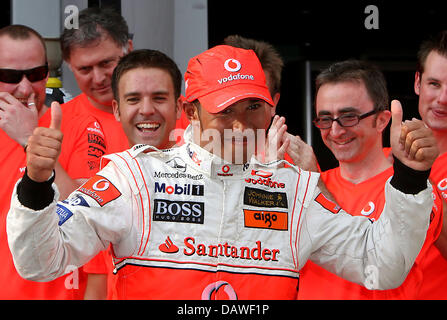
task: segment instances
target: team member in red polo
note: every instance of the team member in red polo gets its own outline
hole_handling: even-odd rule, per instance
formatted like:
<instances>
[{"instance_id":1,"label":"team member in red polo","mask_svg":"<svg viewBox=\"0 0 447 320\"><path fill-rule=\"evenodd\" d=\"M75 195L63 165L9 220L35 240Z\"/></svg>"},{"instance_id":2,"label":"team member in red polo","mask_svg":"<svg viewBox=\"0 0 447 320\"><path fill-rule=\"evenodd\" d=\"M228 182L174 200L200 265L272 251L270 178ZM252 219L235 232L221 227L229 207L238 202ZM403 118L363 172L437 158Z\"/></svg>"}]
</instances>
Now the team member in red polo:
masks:
<instances>
[{"instance_id":1,"label":"team member in red polo","mask_svg":"<svg viewBox=\"0 0 447 320\"><path fill-rule=\"evenodd\" d=\"M45 87L48 76L48 68L44 41L38 33L29 27L18 25L13 25L0 29L0 92L0 143L1 147L0 158L0 179L2 183L0 190L0 256L2 260L2 267L0 275L0 299L65 299L82 298L82 280L76 275L60 278L48 283L37 283L24 280L18 274L14 267L6 237L6 217L15 181L23 175L26 165L26 154L24 150L28 139L38 125L45 125L42 116L48 108L44 105L45 99ZM59 164L55 167L59 177L56 182L59 186L62 193L69 194L75 189L70 178ZM73 153L80 168L86 169L81 164L96 160L80 149ZM77 129L84 132L88 127L88 122L83 121ZM87 134L83 133L85 137L85 144L88 145ZM67 143L71 136L67 135Z\"/></svg>"},{"instance_id":2,"label":"team member in red polo","mask_svg":"<svg viewBox=\"0 0 447 320\"><path fill-rule=\"evenodd\" d=\"M446 184L447 174L447 58L447 31L443 31L435 36L423 42L418 53L418 68L415 77L414 88L419 97L419 112L423 120L433 131L440 150L440 155L436 160L433 166L430 177L433 181L433 185L436 186L444 201L447 199ZM445 271L447 268L447 224L444 222L441 234L434 247L429 250L424 268L424 272L426 276L418 299L447 299L447 274Z\"/></svg>"},{"instance_id":3,"label":"team member in red polo","mask_svg":"<svg viewBox=\"0 0 447 320\"><path fill-rule=\"evenodd\" d=\"M368 63L356 60L348 60L331 65L317 76L316 85L316 111L317 117L314 123L320 130L323 141L339 162L339 167L323 172L322 179L341 207L353 215L366 217L373 221L379 220L385 203L384 185L393 174L392 161L383 153L382 135L389 122L391 114L388 108L388 95L385 78L378 68ZM304 267L300 281L299 299L333 299L340 300L355 299L416 299L425 276L421 266L425 261L425 254L431 248L439 235L442 224L442 203L437 192L433 209L430 224L423 247L406 279L402 285L392 290L371 290L343 279L310 262ZM368 271L372 283L377 275L375 268ZM428 130L421 121L414 121L423 130Z\"/></svg>"}]
</instances>

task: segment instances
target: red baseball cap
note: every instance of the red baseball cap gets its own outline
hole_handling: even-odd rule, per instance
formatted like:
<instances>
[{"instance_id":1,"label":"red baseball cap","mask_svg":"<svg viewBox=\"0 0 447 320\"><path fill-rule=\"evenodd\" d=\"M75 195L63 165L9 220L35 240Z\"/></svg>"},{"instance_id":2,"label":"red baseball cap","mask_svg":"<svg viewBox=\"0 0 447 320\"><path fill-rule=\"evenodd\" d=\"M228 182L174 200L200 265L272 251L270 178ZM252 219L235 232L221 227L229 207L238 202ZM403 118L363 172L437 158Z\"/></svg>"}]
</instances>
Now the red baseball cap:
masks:
<instances>
[{"instance_id":1,"label":"red baseball cap","mask_svg":"<svg viewBox=\"0 0 447 320\"><path fill-rule=\"evenodd\" d=\"M225 45L218 45L190 59L185 76L185 91L186 101L191 102L198 99L203 107L210 113L218 113L233 104L243 99L250 98L256 98L261 99L273 106L274 104L267 86L264 72L257 56L252 50L247 50Z\"/></svg>"}]
</instances>

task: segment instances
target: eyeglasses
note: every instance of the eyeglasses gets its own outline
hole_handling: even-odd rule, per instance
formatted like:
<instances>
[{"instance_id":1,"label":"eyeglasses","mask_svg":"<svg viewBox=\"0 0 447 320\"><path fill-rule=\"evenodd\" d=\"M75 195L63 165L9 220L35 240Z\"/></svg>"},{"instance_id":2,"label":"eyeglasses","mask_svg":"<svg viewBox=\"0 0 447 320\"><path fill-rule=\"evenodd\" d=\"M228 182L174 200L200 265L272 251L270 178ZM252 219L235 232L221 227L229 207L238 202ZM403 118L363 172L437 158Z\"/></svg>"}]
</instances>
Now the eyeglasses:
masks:
<instances>
[{"instance_id":1,"label":"eyeglasses","mask_svg":"<svg viewBox=\"0 0 447 320\"><path fill-rule=\"evenodd\" d=\"M0 82L15 84L19 83L22 79L24 74L30 82L36 82L44 79L47 75L49 70L47 62L45 65L36 67L31 69L24 70L8 69L0 69Z\"/></svg>"},{"instance_id":2,"label":"eyeglasses","mask_svg":"<svg viewBox=\"0 0 447 320\"><path fill-rule=\"evenodd\" d=\"M327 129L331 128L334 121L336 121L340 126L345 127L351 127L356 125L363 119L377 113L381 110L373 110L362 115L352 114L351 113L342 115L337 118L333 118L329 116L316 117L313 121L314 125L320 129Z\"/></svg>"}]
</instances>

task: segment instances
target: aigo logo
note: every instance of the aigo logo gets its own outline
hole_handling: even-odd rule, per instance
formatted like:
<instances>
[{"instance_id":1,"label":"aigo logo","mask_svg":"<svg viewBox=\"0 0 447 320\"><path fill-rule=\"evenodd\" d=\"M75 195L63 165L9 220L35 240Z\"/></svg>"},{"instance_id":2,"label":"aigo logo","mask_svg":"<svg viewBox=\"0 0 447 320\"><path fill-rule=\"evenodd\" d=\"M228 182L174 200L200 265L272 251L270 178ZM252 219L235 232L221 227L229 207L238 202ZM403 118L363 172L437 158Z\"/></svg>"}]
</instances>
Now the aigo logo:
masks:
<instances>
[{"instance_id":1,"label":"aigo logo","mask_svg":"<svg viewBox=\"0 0 447 320\"><path fill-rule=\"evenodd\" d=\"M240 70L241 68L241 64L238 60L231 58L229 59L227 59L224 64L224 68L228 71L232 72L236 72Z\"/></svg>"},{"instance_id":2,"label":"aigo logo","mask_svg":"<svg viewBox=\"0 0 447 320\"><path fill-rule=\"evenodd\" d=\"M245 227L254 228L268 229L277 230L288 230L288 212L268 211L253 210L243 209L244 213L244 223Z\"/></svg>"}]
</instances>

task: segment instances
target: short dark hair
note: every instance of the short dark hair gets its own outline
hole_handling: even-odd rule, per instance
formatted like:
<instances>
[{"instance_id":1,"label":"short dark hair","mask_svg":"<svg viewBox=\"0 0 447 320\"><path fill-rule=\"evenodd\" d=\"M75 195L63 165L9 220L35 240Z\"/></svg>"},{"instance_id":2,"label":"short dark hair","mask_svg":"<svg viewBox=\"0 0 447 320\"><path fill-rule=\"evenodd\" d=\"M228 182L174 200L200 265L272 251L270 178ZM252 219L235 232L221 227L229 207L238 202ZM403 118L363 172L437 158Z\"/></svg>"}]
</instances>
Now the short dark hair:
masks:
<instances>
[{"instance_id":1,"label":"short dark hair","mask_svg":"<svg viewBox=\"0 0 447 320\"><path fill-rule=\"evenodd\" d=\"M112 84L111 84L115 100L119 101L119 92L118 87L120 79L124 73L130 70L138 68L156 68L164 70L169 73L173 82L175 100L179 98L181 93L182 75L176 63L166 55L160 51L147 49L139 49L131 52L121 58L112 75Z\"/></svg>"},{"instance_id":2,"label":"short dark hair","mask_svg":"<svg viewBox=\"0 0 447 320\"><path fill-rule=\"evenodd\" d=\"M43 47L45 54L45 61L47 61L47 51L45 41L41 35L35 30L27 26L18 24L14 24L16 25L9 25L0 29L0 37L3 36L7 36L15 40L27 40L34 36L40 41Z\"/></svg>"},{"instance_id":3,"label":"short dark hair","mask_svg":"<svg viewBox=\"0 0 447 320\"><path fill-rule=\"evenodd\" d=\"M447 58L447 30L444 30L422 42L417 55L418 61L417 67L417 71L422 74L424 71L426 59L431 52L434 51L443 56Z\"/></svg>"},{"instance_id":4,"label":"short dark hair","mask_svg":"<svg viewBox=\"0 0 447 320\"><path fill-rule=\"evenodd\" d=\"M347 60L345 61L337 62L331 65L319 74L316 79L316 90L315 97L316 97L321 86L325 84L333 84L343 82L356 82L363 83L371 100L373 101L375 110L389 110L389 98L386 81L383 74L376 65L365 61L357 60Z\"/></svg>"},{"instance_id":5,"label":"short dark hair","mask_svg":"<svg viewBox=\"0 0 447 320\"><path fill-rule=\"evenodd\" d=\"M74 46L85 47L99 41L105 37L109 36L117 45L125 48L130 38L128 26L124 18L116 11L112 8L108 7L102 8L93 7L82 10L79 15L79 28L75 28L69 29L65 28L60 39L61 44L62 58L66 61L68 61L70 57L71 51Z\"/></svg>"},{"instance_id":6,"label":"short dark hair","mask_svg":"<svg viewBox=\"0 0 447 320\"><path fill-rule=\"evenodd\" d=\"M266 42L249 38L246 38L239 35L231 35L224 38L223 44L244 49L250 49L254 51L260 61L263 70L269 72L272 84L272 88L269 88L272 96L275 94L280 92L281 80L281 75L284 63L280 55L274 47L270 44Z\"/></svg>"}]
</instances>

